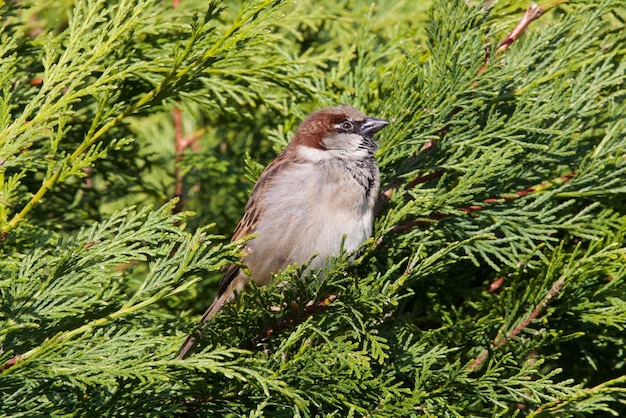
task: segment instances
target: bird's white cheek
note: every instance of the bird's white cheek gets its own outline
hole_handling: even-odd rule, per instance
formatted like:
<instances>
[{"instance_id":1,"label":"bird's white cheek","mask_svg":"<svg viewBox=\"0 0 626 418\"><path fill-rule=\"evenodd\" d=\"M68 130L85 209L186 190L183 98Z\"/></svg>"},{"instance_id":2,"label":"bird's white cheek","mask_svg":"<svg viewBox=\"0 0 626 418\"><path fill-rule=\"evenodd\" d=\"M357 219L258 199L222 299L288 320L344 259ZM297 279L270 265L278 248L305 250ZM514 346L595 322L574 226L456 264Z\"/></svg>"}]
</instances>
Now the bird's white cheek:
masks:
<instances>
[{"instance_id":1,"label":"bird's white cheek","mask_svg":"<svg viewBox=\"0 0 626 418\"><path fill-rule=\"evenodd\" d=\"M363 137L356 134L335 134L324 139L321 144L325 149L314 148L307 146L299 146L297 149L298 156L308 161L315 163L339 158L340 159L358 160L370 157L370 153L366 148L362 147Z\"/></svg>"},{"instance_id":2,"label":"bird's white cheek","mask_svg":"<svg viewBox=\"0 0 626 418\"><path fill-rule=\"evenodd\" d=\"M335 158L335 156L329 153L325 150L320 150L320 149L307 146L299 146L297 149L298 156L307 161L315 163Z\"/></svg>"},{"instance_id":3,"label":"bird's white cheek","mask_svg":"<svg viewBox=\"0 0 626 418\"><path fill-rule=\"evenodd\" d=\"M331 135L327 137L322 140L322 145L328 150L339 150L354 151L358 149L363 140L361 136L357 134L337 133L338 134Z\"/></svg>"}]
</instances>

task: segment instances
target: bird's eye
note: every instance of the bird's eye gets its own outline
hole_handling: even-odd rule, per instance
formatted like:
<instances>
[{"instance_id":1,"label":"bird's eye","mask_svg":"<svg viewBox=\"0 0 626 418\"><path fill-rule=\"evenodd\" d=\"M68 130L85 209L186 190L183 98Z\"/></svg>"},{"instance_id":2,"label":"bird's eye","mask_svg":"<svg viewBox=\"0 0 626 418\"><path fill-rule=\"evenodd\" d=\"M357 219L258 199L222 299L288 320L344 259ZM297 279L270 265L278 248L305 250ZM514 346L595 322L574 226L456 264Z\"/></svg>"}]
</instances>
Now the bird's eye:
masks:
<instances>
[{"instance_id":1,"label":"bird's eye","mask_svg":"<svg viewBox=\"0 0 626 418\"><path fill-rule=\"evenodd\" d=\"M353 126L352 122L348 121L343 121L340 126L342 130L348 131L353 130Z\"/></svg>"}]
</instances>

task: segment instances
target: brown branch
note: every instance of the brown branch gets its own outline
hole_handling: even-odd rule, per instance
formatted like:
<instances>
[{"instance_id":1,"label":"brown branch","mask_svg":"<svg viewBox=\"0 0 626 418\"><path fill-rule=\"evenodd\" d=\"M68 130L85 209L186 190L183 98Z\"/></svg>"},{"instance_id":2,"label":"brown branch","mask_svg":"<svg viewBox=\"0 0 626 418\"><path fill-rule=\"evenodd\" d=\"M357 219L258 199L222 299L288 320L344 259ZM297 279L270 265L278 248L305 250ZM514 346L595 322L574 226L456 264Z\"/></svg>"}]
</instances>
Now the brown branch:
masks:
<instances>
[{"instance_id":1,"label":"brown branch","mask_svg":"<svg viewBox=\"0 0 626 418\"><path fill-rule=\"evenodd\" d=\"M179 198L175 208L174 212L180 212L184 206L183 197L183 179L182 170L180 166L180 162L182 158L182 154L184 151L184 140L182 124L182 112L179 107L174 107L172 111L172 115L175 133L175 188L174 195Z\"/></svg>"},{"instance_id":2,"label":"brown branch","mask_svg":"<svg viewBox=\"0 0 626 418\"><path fill-rule=\"evenodd\" d=\"M417 176L412 179L407 185L407 189L410 189L417 186L418 184L422 184L434 179L436 179L442 177L445 172L444 170L438 170L423 176Z\"/></svg>"},{"instance_id":3,"label":"brown branch","mask_svg":"<svg viewBox=\"0 0 626 418\"><path fill-rule=\"evenodd\" d=\"M485 290L489 293L499 293L502 288L504 284L504 277L500 276L499 276L487 286Z\"/></svg>"},{"instance_id":4,"label":"brown branch","mask_svg":"<svg viewBox=\"0 0 626 418\"><path fill-rule=\"evenodd\" d=\"M560 277L553 285L549 292L544 297L535 307L529 315L525 318L512 330L505 335L507 336L502 336L502 331L499 331L488 349L486 349L477 356L467 367L472 372L477 370L484 362L488 356L490 351L501 347L507 342L518 336L522 331L528 327L531 323L533 321L539 317L551 301L561 292L565 281L565 277Z\"/></svg>"},{"instance_id":5,"label":"brown branch","mask_svg":"<svg viewBox=\"0 0 626 418\"><path fill-rule=\"evenodd\" d=\"M394 190L402 183L402 179L397 178L392 180L386 188L380 192L374 208L374 214L378 214L383 205L389 201L392 198Z\"/></svg>"},{"instance_id":6,"label":"brown branch","mask_svg":"<svg viewBox=\"0 0 626 418\"><path fill-rule=\"evenodd\" d=\"M516 26L498 45L495 52L495 56L499 57L512 45L515 40L517 40L533 21L537 20L545 11L543 8L532 2L530 6L526 10L522 18ZM491 52L489 48L486 48L484 61L477 73L477 77L483 73L491 59ZM479 80L476 80L472 83L472 87L477 84Z\"/></svg>"},{"instance_id":7,"label":"brown branch","mask_svg":"<svg viewBox=\"0 0 626 418\"><path fill-rule=\"evenodd\" d=\"M375 206L375 214L377 214L382 207L382 205L389 201L392 197L394 190L402 183L402 179L395 179L388 185L386 189L381 192ZM438 170L429 174L421 176L416 176L409 182L407 184L406 188L409 189L416 187L419 184L425 183L431 180L442 177L445 172L444 170Z\"/></svg>"},{"instance_id":8,"label":"brown branch","mask_svg":"<svg viewBox=\"0 0 626 418\"><path fill-rule=\"evenodd\" d=\"M0 366L0 371L3 371L12 367L21 359L21 355L17 355L7 361L4 365Z\"/></svg>"},{"instance_id":9,"label":"brown branch","mask_svg":"<svg viewBox=\"0 0 626 418\"><path fill-rule=\"evenodd\" d=\"M374 213L378 214L383 205L392 198L394 190L401 185L403 180L398 177L390 182L388 186L384 190L380 192L374 208ZM422 176L416 176L407 184L407 188L412 188L420 184L442 176L445 172L442 170L438 170L428 175ZM430 152L436 146L437 140L434 139L427 142L420 153ZM442 128L438 133L441 140L447 131L447 128ZM410 157L407 161L409 164L417 159L420 154Z\"/></svg>"},{"instance_id":10,"label":"brown branch","mask_svg":"<svg viewBox=\"0 0 626 418\"><path fill-rule=\"evenodd\" d=\"M483 6L482 9L483 11L487 11L492 6L495 1L496 0L487 0Z\"/></svg>"},{"instance_id":11,"label":"brown branch","mask_svg":"<svg viewBox=\"0 0 626 418\"><path fill-rule=\"evenodd\" d=\"M481 203L467 206L457 209L468 214L472 214L484 209L489 205L503 201L512 201L533 193L544 191L552 187L556 184L561 184L569 181L576 175L576 170L571 173L551 181L544 182L536 186L532 186L519 191L514 192L509 195L501 195L497 197L484 199ZM438 220L450 217L454 214L433 213L425 219L412 220L392 226L388 231L393 232L403 231L417 227L430 225L432 220Z\"/></svg>"},{"instance_id":12,"label":"brown branch","mask_svg":"<svg viewBox=\"0 0 626 418\"><path fill-rule=\"evenodd\" d=\"M539 18L545 11L539 6L533 2L526 10L522 18L515 28L507 35L503 41L501 41L496 50L496 53L500 53L503 52L510 47L510 46L527 28L531 23Z\"/></svg>"},{"instance_id":13,"label":"brown branch","mask_svg":"<svg viewBox=\"0 0 626 418\"><path fill-rule=\"evenodd\" d=\"M571 172L573 173L558 178L552 182L544 182L537 186L532 186L520 191L516 191L511 195L502 195L497 198L489 198L482 201L482 205L472 205L459 209L469 214L470 214L483 209L486 207L484 204L496 203L501 200L508 201L512 201L518 199L518 198L527 196L532 193L543 191L550 188L556 183L561 184L570 180L576 175L576 171Z\"/></svg>"},{"instance_id":14,"label":"brown branch","mask_svg":"<svg viewBox=\"0 0 626 418\"><path fill-rule=\"evenodd\" d=\"M315 301L311 300L304 306L303 313L284 317L277 320L275 327L266 328L258 339L252 341L253 345L257 345L267 341L267 339L297 323L303 322L303 320L313 315L319 311L327 308L339 297L336 295L330 295L316 305ZM291 302L291 308L294 310L299 310L298 302ZM277 312L283 309L279 307L270 307L270 310Z\"/></svg>"},{"instance_id":15,"label":"brown branch","mask_svg":"<svg viewBox=\"0 0 626 418\"><path fill-rule=\"evenodd\" d=\"M432 220L438 220L446 218L452 216L452 214L434 213L426 219L418 219L409 221L399 224L393 226L387 231L392 232L399 232L411 229L415 227L424 227L430 225Z\"/></svg>"},{"instance_id":16,"label":"brown branch","mask_svg":"<svg viewBox=\"0 0 626 418\"><path fill-rule=\"evenodd\" d=\"M174 213L178 213L183 209L185 197L184 194L184 177L180 165L184 153L186 149L190 148L194 151L198 151L198 139L205 133L206 129L201 129L189 135L185 136L183 132L183 128L182 111L177 107L173 107L172 116L175 133L175 187L174 196L179 198L174 209Z\"/></svg>"}]
</instances>

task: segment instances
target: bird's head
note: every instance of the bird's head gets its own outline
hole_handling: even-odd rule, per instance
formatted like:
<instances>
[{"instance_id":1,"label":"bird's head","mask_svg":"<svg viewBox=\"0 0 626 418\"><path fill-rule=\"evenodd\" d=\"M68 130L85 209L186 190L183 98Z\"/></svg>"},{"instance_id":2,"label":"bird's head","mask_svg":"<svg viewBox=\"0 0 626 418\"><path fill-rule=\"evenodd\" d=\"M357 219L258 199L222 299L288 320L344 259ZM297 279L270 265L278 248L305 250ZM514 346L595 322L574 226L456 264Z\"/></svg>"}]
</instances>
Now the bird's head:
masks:
<instances>
[{"instance_id":1,"label":"bird's head","mask_svg":"<svg viewBox=\"0 0 626 418\"><path fill-rule=\"evenodd\" d=\"M336 107L325 108L314 112L305 119L298 128L290 146L299 148L301 153L317 155L320 160L336 156L360 158L373 155L377 148L377 142L372 138L374 134L386 126L388 122L384 120L366 116L366 115L348 104Z\"/></svg>"}]
</instances>

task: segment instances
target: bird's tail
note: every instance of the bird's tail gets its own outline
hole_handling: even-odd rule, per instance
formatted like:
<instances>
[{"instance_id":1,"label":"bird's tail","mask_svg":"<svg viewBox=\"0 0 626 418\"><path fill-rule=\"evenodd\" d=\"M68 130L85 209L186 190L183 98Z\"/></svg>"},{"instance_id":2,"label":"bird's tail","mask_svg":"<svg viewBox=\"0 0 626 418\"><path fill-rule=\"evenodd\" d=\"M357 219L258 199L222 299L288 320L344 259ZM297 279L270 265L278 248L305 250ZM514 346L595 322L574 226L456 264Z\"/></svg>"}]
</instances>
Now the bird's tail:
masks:
<instances>
[{"instance_id":1,"label":"bird's tail","mask_svg":"<svg viewBox=\"0 0 626 418\"><path fill-rule=\"evenodd\" d=\"M203 315L200 320L202 330L207 326L218 311L222 309L224 305L234 299L234 293L231 289L227 289L225 292L218 296L216 298ZM186 358L190 355L195 352L196 346L196 338L203 336L201 330L197 330L186 338L178 353L177 357L182 360Z\"/></svg>"}]
</instances>

